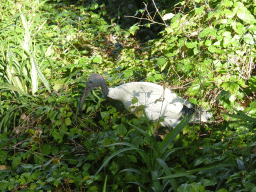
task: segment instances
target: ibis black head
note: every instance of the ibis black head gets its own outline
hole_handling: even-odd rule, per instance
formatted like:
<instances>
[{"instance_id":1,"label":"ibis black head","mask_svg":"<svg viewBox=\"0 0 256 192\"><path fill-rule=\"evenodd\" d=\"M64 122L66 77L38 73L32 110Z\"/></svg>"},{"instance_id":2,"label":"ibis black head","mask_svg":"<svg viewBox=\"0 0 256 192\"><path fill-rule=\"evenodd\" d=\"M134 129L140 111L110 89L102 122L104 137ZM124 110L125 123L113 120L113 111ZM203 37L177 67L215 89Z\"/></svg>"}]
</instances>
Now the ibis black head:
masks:
<instances>
[{"instance_id":1,"label":"ibis black head","mask_svg":"<svg viewBox=\"0 0 256 192\"><path fill-rule=\"evenodd\" d=\"M93 74L91 75L90 75L86 84L86 88L84 89L83 94L80 101L79 108L79 114L81 117L82 113L82 107L85 100L88 95L92 89L93 89L97 87L101 87L103 92L104 96L107 96L109 91L107 84L103 76L99 74Z\"/></svg>"}]
</instances>

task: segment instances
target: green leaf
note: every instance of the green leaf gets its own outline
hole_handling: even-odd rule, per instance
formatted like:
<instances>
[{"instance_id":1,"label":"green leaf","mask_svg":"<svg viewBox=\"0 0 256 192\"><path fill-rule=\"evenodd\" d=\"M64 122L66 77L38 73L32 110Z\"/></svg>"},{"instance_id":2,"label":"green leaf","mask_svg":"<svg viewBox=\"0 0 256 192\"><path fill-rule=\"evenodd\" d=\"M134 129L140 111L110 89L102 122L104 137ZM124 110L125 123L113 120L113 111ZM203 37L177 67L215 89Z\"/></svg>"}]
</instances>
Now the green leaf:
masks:
<instances>
[{"instance_id":1,"label":"green leaf","mask_svg":"<svg viewBox=\"0 0 256 192\"><path fill-rule=\"evenodd\" d=\"M227 170L226 166L227 167L233 167L233 165L231 164L217 164L219 165L215 165L207 167L195 169L184 172L182 172L175 174L170 175L159 178L161 179L176 178L180 177L189 176L191 174L193 174L199 172L208 172L212 170Z\"/></svg>"},{"instance_id":2,"label":"green leaf","mask_svg":"<svg viewBox=\"0 0 256 192\"><path fill-rule=\"evenodd\" d=\"M246 190L247 188L247 190L252 192L253 190L256 191L256 186L253 182L247 181L243 183L243 184L245 188Z\"/></svg>"},{"instance_id":3,"label":"green leaf","mask_svg":"<svg viewBox=\"0 0 256 192\"><path fill-rule=\"evenodd\" d=\"M137 159L136 156L132 155L127 155L127 156L131 162L137 163Z\"/></svg>"},{"instance_id":4,"label":"green leaf","mask_svg":"<svg viewBox=\"0 0 256 192\"><path fill-rule=\"evenodd\" d=\"M51 152L51 145L49 144L44 144L41 149L41 153L44 154L49 155Z\"/></svg>"},{"instance_id":5,"label":"green leaf","mask_svg":"<svg viewBox=\"0 0 256 192\"><path fill-rule=\"evenodd\" d=\"M228 116L239 119L243 121L256 122L256 118L249 117L248 115L244 114L245 113L241 111L237 111L237 114L227 114Z\"/></svg>"},{"instance_id":6,"label":"green leaf","mask_svg":"<svg viewBox=\"0 0 256 192\"><path fill-rule=\"evenodd\" d=\"M120 167L114 160L109 167L109 169L114 176L119 170L119 166Z\"/></svg>"},{"instance_id":7,"label":"green leaf","mask_svg":"<svg viewBox=\"0 0 256 192\"><path fill-rule=\"evenodd\" d=\"M132 100L132 104L134 104L138 103L138 98L137 97L133 97Z\"/></svg>"},{"instance_id":8,"label":"green leaf","mask_svg":"<svg viewBox=\"0 0 256 192\"><path fill-rule=\"evenodd\" d=\"M223 45L225 48L229 46L231 42L232 36L231 38L231 33L227 31L225 31L222 35L224 36L223 41Z\"/></svg>"},{"instance_id":9,"label":"green leaf","mask_svg":"<svg viewBox=\"0 0 256 192\"><path fill-rule=\"evenodd\" d=\"M194 55L197 55L199 52L198 48L194 48L193 51Z\"/></svg>"},{"instance_id":10,"label":"green leaf","mask_svg":"<svg viewBox=\"0 0 256 192\"><path fill-rule=\"evenodd\" d=\"M117 155L126 151L133 150L141 150L139 149L133 145L129 143L117 143L115 144L107 145L106 147L110 146L119 145L125 145L129 146L129 148L125 148L117 151L113 153L110 157L108 157L102 165L95 174L95 177L102 169L111 159Z\"/></svg>"},{"instance_id":11,"label":"green leaf","mask_svg":"<svg viewBox=\"0 0 256 192\"><path fill-rule=\"evenodd\" d=\"M131 143L135 145L136 147L143 146L144 142L143 138L138 136L137 136L133 138L132 139Z\"/></svg>"},{"instance_id":12,"label":"green leaf","mask_svg":"<svg viewBox=\"0 0 256 192\"><path fill-rule=\"evenodd\" d=\"M238 7L237 16L246 23L248 24L252 24L256 23L256 19L254 17L250 12L251 11L248 11L246 7L243 6L239 8Z\"/></svg>"},{"instance_id":13,"label":"green leaf","mask_svg":"<svg viewBox=\"0 0 256 192\"><path fill-rule=\"evenodd\" d=\"M122 124L120 124L117 128L116 132L118 136L125 136L127 132L127 131L126 127Z\"/></svg>"},{"instance_id":14,"label":"green leaf","mask_svg":"<svg viewBox=\"0 0 256 192\"><path fill-rule=\"evenodd\" d=\"M250 89L251 89L256 92L256 76L252 76L249 80L249 85Z\"/></svg>"},{"instance_id":15,"label":"green leaf","mask_svg":"<svg viewBox=\"0 0 256 192\"><path fill-rule=\"evenodd\" d=\"M228 9L226 9L222 11L221 14L226 16L228 18L232 18L235 14L236 13Z\"/></svg>"},{"instance_id":16,"label":"green leaf","mask_svg":"<svg viewBox=\"0 0 256 192\"><path fill-rule=\"evenodd\" d=\"M37 186L37 184L35 183L31 183L30 188L31 190L35 190Z\"/></svg>"},{"instance_id":17,"label":"green leaf","mask_svg":"<svg viewBox=\"0 0 256 192\"><path fill-rule=\"evenodd\" d=\"M252 34L256 34L256 26L254 24L252 27L251 25L248 29ZM256 10L256 7L255 8Z\"/></svg>"},{"instance_id":18,"label":"green leaf","mask_svg":"<svg viewBox=\"0 0 256 192\"><path fill-rule=\"evenodd\" d=\"M196 84L192 86L191 86L188 91L188 92L190 96L194 96L198 94L198 91L199 93L201 89L200 84Z\"/></svg>"},{"instance_id":19,"label":"green leaf","mask_svg":"<svg viewBox=\"0 0 256 192\"><path fill-rule=\"evenodd\" d=\"M246 168L244 162L238 158L237 161L238 167L240 171L246 171Z\"/></svg>"},{"instance_id":20,"label":"green leaf","mask_svg":"<svg viewBox=\"0 0 256 192\"><path fill-rule=\"evenodd\" d=\"M100 112L102 118L108 120L110 117L110 113L107 111L102 111L104 112Z\"/></svg>"},{"instance_id":21,"label":"green leaf","mask_svg":"<svg viewBox=\"0 0 256 192\"><path fill-rule=\"evenodd\" d=\"M213 53L217 52L217 48L216 47L212 45L213 46L208 47L208 50L212 53Z\"/></svg>"},{"instance_id":22,"label":"green leaf","mask_svg":"<svg viewBox=\"0 0 256 192\"><path fill-rule=\"evenodd\" d=\"M103 187L103 192L107 192L106 187L107 189L107 181L108 175L106 175Z\"/></svg>"},{"instance_id":23,"label":"green leaf","mask_svg":"<svg viewBox=\"0 0 256 192\"><path fill-rule=\"evenodd\" d=\"M162 74L155 74L154 77L156 80L163 80Z\"/></svg>"},{"instance_id":24,"label":"green leaf","mask_svg":"<svg viewBox=\"0 0 256 192\"><path fill-rule=\"evenodd\" d=\"M182 184L178 189L179 192L188 192L186 191L193 192L206 192L206 191L203 186L199 183L194 183L196 182L189 184L185 183L187 184Z\"/></svg>"},{"instance_id":25,"label":"green leaf","mask_svg":"<svg viewBox=\"0 0 256 192\"><path fill-rule=\"evenodd\" d=\"M211 33L213 29L209 28L206 28L202 30L199 35L199 38L202 38L207 36Z\"/></svg>"},{"instance_id":26,"label":"green leaf","mask_svg":"<svg viewBox=\"0 0 256 192\"><path fill-rule=\"evenodd\" d=\"M209 47L210 46L212 45L212 41L208 39L205 41L205 45Z\"/></svg>"},{"instance_id":27,"label":"green leaf","mask_svg":"<svg viewBox=\"0 0 256 192\"><path fill-rule=\"evenodd\" d=\"M125 78L129 78L129 77L133 76L133 70L129 69L128 69L124 71L124 76Z\"/></svg>"},{"instance_id":28,"label":"green leaf","mask_svg":"<svg viewBox=\"0 0 256 192\"><path fill-rule=\"evenodd\" d=\"M31 174L31 178L34 180L37 180L41 174L41 171L37 170Z\"/></svg>"},{"instance_id":29,"label":"green leaf","mask_svg":"<svg viewBox=\"0 0 256 192\"><path fill-rule=\"evenodd\" d=\"M66 118L65 121L66 126L70 126L71 124L72 123L70 118Z\"/></svg>"},{"instance_id":30,"label":"green leaf","mask_svg":"<svg viewBox=\"0 0 256 192\"><path fill-rule=\"evenodd\" d=\"M193 48L197 47L197 44L199 43L195 42L186 42L185 44L187 48Z\"/></svg>"},{"instance_id":31,"label":"green leaf","mask_svg":"<svg viewBox=\"0 0 256 192\"><path fill-rule=\"evenodd\" d=\"M12 168L14 168L21 164L21 156L18 156L14 158L12 162Z\"/></svg>"},{"instance_id":32,"label":"green leaf","mask_svg":"<svg viewBox=\"0 0 256 192\"><path fill-rule=\"evenodd\" d=\"M164 171L166 175L171 175L172 173L169 167L165 161L162 159L158 158L156 159L159 164L160 164L163 169L163 171ZM174 179L170 179L170 181L171 185L174 190L175 192L177 188L177 183Z\"/></svg>"},{"instance_id":33,"label":"green leaf","mask_svg":"<svg viewBox=\"0 0 256 192\"><path fill-rule=\"evenodd\" d=\"M190 97L189 100L191 103L196 104L197 104L197 99L192 97Z\"/></svg>"},{"instance_id":34,"label":"green leaf","mask_svg":"<svg viewBox=\"0 0 256 192\"><path fill-rule=\"evenodd\" d=\"M165 29L168 35L169 34L173 32L173 31L171 27L166 27Z\"/></svg>"},{"instance_id":35,"label":"green leaf","mask_svg":"<svg viewBox=\"0 0 256 192\"><path fill-rule=\"evenodd\" d=\"M225 0L221 2L223 6L227 7L231 7L233 4L233 2L228 0Z\"/></svg>"},{"instance_id":36,"label":"green leaf","mask_svg":"<svg viewBox=\"0 0 256 192\"><path fill-rule=\"evenodd\" d=\"M160 150L159 152L161 157L162 155L165 151L166 151L169 146L174 140L175 138L185 126L186 125L188 124L190 120L193 116L192 115L188 118L184 118L175 128L176 129L174 129L169 133L168 134L164 139L160 145Z\"/></svg>"},{"instance_id":37,"label":"green leaf","mask_svg":"<svg viewBox=\"0 0 256 192\"><path fill-rule=\"evenodd\" d=\"M255 44L254 39L251 34L245 34L243 38L246 43L250 45L254 45Z\"/></svg>"},{"instance_id":38,"label":"green leaf","mask_svg":"<svg viewBox=\"0 0 256 192\"><path fill-rule=\"evenodd\" d=\"M237 92L239 89L239 84L237 82L231 81L227 81L223 83L222 84L221 86L224 90L229 91L233 94L237 93Z\"/></svg>"},{"instance_id":39,"label":"green leaf","mask_svg":"<svg viewBox=\"0 0 256 192\"><path fill-rule=\"evenodd\" d=\"M240 34L238 35L244 34L246 30L245 26L241 23L239 22L235 22L235 21L231 23L232 28L234 29L236 33Z\"/></svg>"},{"instance_id":40,"label":"green leaf","mask_svg":"<svg viewBox=\"0 0 256 192\"><path fill-rule=\"evenodd\" d=\"M204 12L205 6L200 6L200 8L196 8L195 11L196 14L203 14Z\"/></svg>"},{"instance_id":41,"label":"green leaf","mask_svg":"<svg viewBox=\"0 0 256 192\"><path fill-rule=\"evenodd\" d=\"M102 63L102 57L99 55L98 55L94 57L92 61L94 63Z\"/></svg>"},{"instance_id":42,"label":"green leaf","mask_svg":"<svg viewBox=\"0 0 256 192\"><path fill-rule=\"evenodd\" d=\"M133 35L135 35L135 32L140 28L138 26L134 25L129 29L129 32Z\"/></svg>"},{"instance_id":43,"label":"green leaf","mask_svg":"<svg viewBox=\"0 0 256 192\"><path fill-rule=\"evenodd\" d=\"M201 157L197 158L194 162L194 165L195 167L202 164L204 162L203 158L205 157Z\"/></svg>"},{"instance_id":44,"label":"green leaf","mask_svg":"<svg viewBox=\"0 0 256 192\"><path fill-rule=\"evenodd\" d=\"M167 59L166 57L161 56L157 61L157 65L159 66L161 71L163 71L167 65L168 64Z\"/></svg>"},{"instance_id":45,"label":"green leaf","mask_svg":"<svg viewBox=\"0 0 256 192\"><path fill-rule=\"evenodd\" d=\"M52 155L57 155L59 152L59 148L57 146L53 146L51 152L52 150Z\"/></svg>"}]
</instances>

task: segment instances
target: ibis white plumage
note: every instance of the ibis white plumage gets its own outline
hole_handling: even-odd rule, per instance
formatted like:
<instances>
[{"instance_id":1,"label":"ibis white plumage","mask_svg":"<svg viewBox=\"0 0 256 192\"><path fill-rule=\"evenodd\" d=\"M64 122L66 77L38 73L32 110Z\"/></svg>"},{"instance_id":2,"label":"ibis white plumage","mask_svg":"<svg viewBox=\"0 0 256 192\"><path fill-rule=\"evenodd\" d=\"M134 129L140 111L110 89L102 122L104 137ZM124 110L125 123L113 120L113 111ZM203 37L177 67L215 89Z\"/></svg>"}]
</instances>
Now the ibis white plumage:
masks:
<instances>
[{"instance_id":1,"label":"ibis white plumage","mask_svg":"<svg viewBox=\"0 0 256 192\"><path fill-rule=\"evenodd\" d=\"M82 107L85 100L88 95L93 88L97 87L101 87L103 94L108 97L120 101L124 104L125 108L133 112L139 106L143 105L146 114L149 120L155 121L164 116L164 121L160 123L163 126L172 127L176 127L181 121L184 117L188 117L194 114L194 117L189 121L197 123L201 122L209 122L210 118L213 116L204 109L197 107L189 102L178 96L169 89L167 88L165 89L160 85L148 82L132 82L123 84L113 88L108 88L107 84L103 76L99 74L92 74L88 79L87 84L80 101L79 108L79 112L81 116L82 112ZM137 102L133 103L133 98L137 98Z\"/></svg>"}]
</instances>

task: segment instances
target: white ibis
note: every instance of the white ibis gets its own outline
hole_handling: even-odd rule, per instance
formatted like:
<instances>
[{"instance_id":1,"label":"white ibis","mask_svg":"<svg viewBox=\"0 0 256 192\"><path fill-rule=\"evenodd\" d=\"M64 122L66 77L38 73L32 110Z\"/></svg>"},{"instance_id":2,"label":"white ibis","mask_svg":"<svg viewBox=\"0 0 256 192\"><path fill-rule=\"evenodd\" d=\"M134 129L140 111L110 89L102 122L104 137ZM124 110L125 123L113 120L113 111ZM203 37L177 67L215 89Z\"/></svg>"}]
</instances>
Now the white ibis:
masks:
<instances>
[{"instance_id":1,"label":"white ibis","mask_svg":"<svg viewBox=\"0 0 256 192\"><path fill-rule=\"evenodd\" d=\"M165 117L163 122L161 122L161 126L173 127L173 128L179 124L184 117L188 117L195 114L193 118L189 121L197 123L201 122L208 122L212 116L210 113L206 112L206 110L196 106L178 96L169 89L168 88L164 89L162 86L152 83L148 82L132 82L123 84L118 86L114 88L108 88L107 84L103 76L99 74L92 74L88 79L87 84L80 101L79 108L80 117L82 113L82 108L84 101L88 95L91 90L96 87L101 87L103 94L108 97L116 100L120 100L124 105L127 110L134 112L137 105L138 106L143 105L146 114L149 120L156 121L161 117ZM133 98L137 98L137 103L133 103Z\"/></svg>"}]
</instances>

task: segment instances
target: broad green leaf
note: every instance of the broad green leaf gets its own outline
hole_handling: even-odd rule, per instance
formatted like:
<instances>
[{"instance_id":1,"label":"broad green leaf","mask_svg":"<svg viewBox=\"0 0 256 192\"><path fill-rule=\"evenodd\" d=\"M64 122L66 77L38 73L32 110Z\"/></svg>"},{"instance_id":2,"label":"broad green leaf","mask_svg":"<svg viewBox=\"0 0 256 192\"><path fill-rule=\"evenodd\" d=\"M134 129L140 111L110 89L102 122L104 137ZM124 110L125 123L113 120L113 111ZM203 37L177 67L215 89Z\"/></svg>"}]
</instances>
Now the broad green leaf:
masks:
<instances>
[{"instance_id":1,"label":"broad green leaf","mask_svg":"<svg viewBox=\"0 0 256 192\"><path fill-rule=\"evenodd\" d=\"M72 123L70 118L66 118L65 121L66 126L70 126Z\"/></svg>"},{"instance_id":2,"label":"broad green leaf","mask_svg":"<svg viewBox=\"0 0 256 192\"><path fill-rule=\"evenodd\" d=\"M236 14L234 12L228 9L226 9L222 11L221 14L225 15L227 18L231 18Z\"/></svg>"},{"instance_id":3,"label":"broad green leaf","mask_svg":"<svg viewBox=\"0 0 256 192\"><path fill-rule=\"evenodd\" d=\"M21 164L21 159L22 161L21 156L19 156L15 157L12 161L12 168L14 168Z\"/></svg>"},{"instance_id":4,"label":"broad green leaf","mask_svg":"<svg viewBox=\"0 0 256 192\"><path fill-rule=\"evenodd\" d=\"M116 132L117 134L117 135L121 136L125 136L127 132L127 131L126 127L122 124L120 124L117 128Z\"/></svg>"},{"instance_id":5,"label":"broad green leaf","mask_svg":"<svg viewBox=\"0 0 256 192\"><path fill-rule=\"evenodd\" d=\"M225 81L227 82L223 82L221 86L224 90L229 91L233 94L237 93L237 92L239 89L239 84L237 82L231 81Z\"/></svg>"},{"instance_id":6,"label":"broad green leaf","mask_svg":"<svg viewBox=\"0 0 256 192\"><path fill-rule=\"evenodd\" d=\"M41 153L47 155L49 155L51 152L51 145L49 144L44 144L41 149Z\"/></svg>"},{"instance_id":7,"label":"broad green leaf","mask_svg":"<svg viewBox=\"0 0 256 192\"><path fill-rule=\"evenodd\" d=\"M168 63L167 60L168 59L162 56L157 60L158 67L159 66L161 71L163 71Z\"/></svg>"},{"instance_id":8,"label":"broad green leaf","mask_svg":"<svg viewBox=\"0 0 256 192\"><path fill-rule=\"evenodd\" d=\"M232 36L225 36L223 39L223 46L224 48L228 47L231 43L232 38L230 37Z\"/></svg>"},{"instance_id":9,"label":"broad green leaf","mask_svg":"<svg viewBox=\"0 0 256 192\"><path fill-rule=\"evenodd\" d=\"M237 161L238 167L240 171L246 171L246 168L243 161L238 158Z\"/></svg>"},{"instance_id":10,"label":"broad green leaf","mask_svg":"<svg viewBox=\"0 0 256 192\"><path fill-rule=\"evenodd\" d=\"M221 2L223 6L227 7L231 7L233 4L233 2L228 0L225 0Z\"/></svg>"},{"instance_id":11,"label":"broad green leaf","mask_svg":"<svg viewBox=\"0 0 256 192\"><path fill-rule=\"evenodd\" d=\"M120 167L115 161L112 161L108 168L109 168L109 169L114 176L119 170L119 166Z\"/></svg>"},{"instance_id":12,"label":"broad green leaf","mask_svg":"<svg viewBox=\"0 0 256 192\"><path fill-rule=\"evenodd\" d=\"M199 43L195 42L186 42L186 47L189 48L193 48L197 47L197 44Z\"/></svg>"},{"instance_id":13,"label":"broad green leaf","mask_svg":"<svg viewBox=\"0 0 256 192\"><path fill-rule=\"evenodd\" d=\"M217 49L216 48L216 47L212 45L213 46L209 46L208 49L211 53L215 53Z\"/></svg>"},{"instance_id":14,"label":"broad green leaf","mask_svg":"<svg viewBox=\"0 0 256 192\"><path fill-rule=\"evenodd\" d=\"M204 28L206 29L202 29L204 30L200 32L199 37L200 38L206 37L207 36L211 33L212 29L210 28Z\"/></svg>"},{"instance_id":15,"label":"broad green leaf","mask_svg":"<svg viewBox=\"0 0 256 192\"><path fill-rule=\"evenodd\" d=\"M205 41L205 45L209 47L210 46L212 45L212 41L208 39Z\"/></svg>"},{"instance_id":16,"label":"broad green leaf","mask_svg":"<svg viewBox=\"0 0 256 192\"><path fill-rule=\"evenodd\" d=\"M237 34L241 35L245 33L246 29L246 28L242 23L234 21L234 22L231 23L232 28L234 29Z\"/></svg>"},{"instance_id":17,"label":"broad green leaf","mask_svg":"<svg viewBox=\"0 0 256 192\"><path fill-rule=\"evenodd\" d=\"M173 32L173 31L171 27L166 27L165 29L168 35L169 34Z\"/></svg>"},{"instance_id":18,"label":"broad green leaf","mask_svg":"<svg viewBox=\"0 0 256 192\"><path fill-rule=\"evenodd\" d=\"M195 11L196 14L203 14L205 7L204 6L200 6L200 8L196 8Z\"/></svg>"},{"instance_id":19,"label":"broad green leaf","mask_svg":"<svg viewBox=\"0 0 256 192\"><path fill-rule=\"evenodd\" d=\"M199 52L199 51L197 47L193 49L194 56L195 54L196 56Z\"/></svg>"},{"instance_id":20,"label":"broad green leaf","mask_svg":"<svg viewBox=\"0 0 256 192\"><path fill-rule=\"evenodd\" d=\"M124 73L124 77L127 78L131 77L133 74L133 70L129 69L126 70L122 73Z\"/></svg>"},{"instance_id":21,"label":"broad green leaf","mask_svg":"<svg viewBox=\"0 0 256 192\"><path fill-rule=\"evenodd\" d=\"M102 58L99 54L98 56L95 56L92 61L94 63L102 63Z\"/></svg>"},{"instance_id":22,"label":"broad green leaf","mask_svg":"<svg viewBox=\"0 0 256 192\"><path fill-rule=\"evenodd\" d=\"M244 7L240 7L237 12L237 15L240 19L248 24L252 24L256 23L256 20L252 14L248 11L246 7L242 6Z\"/></svg>"},{"instance_id":23,"label":"broad green leaf","mask_svg":"<svg viewBox=\"0 0 256 192\"><path fill-rule=\"evenodd\" d=\"M140 28L138 26L134 25L132 27L131 26L129 30L132 35L135 35L135 32Z\"/></svg>"},{"instance_id":24,"label":"broad green leaf","mask_svg":"<svg viewBox=\"0 0 256 192\"><path fill-rule=\"evenodd\" d=\"M243 38L246 43L250 45L254 45L255 43L254 39L251 34L245 34Z\"/></svg>"}]
</instances>

